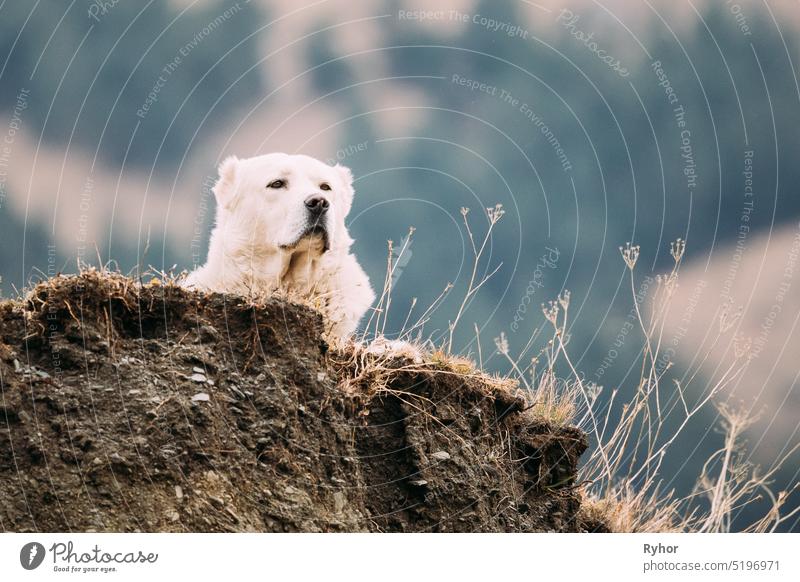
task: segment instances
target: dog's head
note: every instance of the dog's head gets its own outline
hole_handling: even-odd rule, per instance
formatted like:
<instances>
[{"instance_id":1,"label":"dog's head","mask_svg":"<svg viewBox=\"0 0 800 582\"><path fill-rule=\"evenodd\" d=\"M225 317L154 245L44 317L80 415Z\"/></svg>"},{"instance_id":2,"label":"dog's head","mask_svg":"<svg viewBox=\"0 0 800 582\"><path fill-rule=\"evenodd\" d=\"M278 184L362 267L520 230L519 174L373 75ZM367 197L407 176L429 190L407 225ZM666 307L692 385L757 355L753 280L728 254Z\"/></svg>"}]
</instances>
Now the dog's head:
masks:
<instances>
[{"instance_id":1,"label":"dog's head","mask_svg":"<svg viewBox=\"0 0 800 582\"><path fill-rule=\"evenodd\" d=\"M302 245L320 252L349 246L352 242L346 231L344 220L351 208L353 196L352 175L349 169L340 165L330 166L309 156L273 153L247 159L228 158L219 166L219 178L213 189L218 203L228 225L233 222L242 235L248 237L250 243L287 250L295 249Z\"/></svg>"}]
</instances>

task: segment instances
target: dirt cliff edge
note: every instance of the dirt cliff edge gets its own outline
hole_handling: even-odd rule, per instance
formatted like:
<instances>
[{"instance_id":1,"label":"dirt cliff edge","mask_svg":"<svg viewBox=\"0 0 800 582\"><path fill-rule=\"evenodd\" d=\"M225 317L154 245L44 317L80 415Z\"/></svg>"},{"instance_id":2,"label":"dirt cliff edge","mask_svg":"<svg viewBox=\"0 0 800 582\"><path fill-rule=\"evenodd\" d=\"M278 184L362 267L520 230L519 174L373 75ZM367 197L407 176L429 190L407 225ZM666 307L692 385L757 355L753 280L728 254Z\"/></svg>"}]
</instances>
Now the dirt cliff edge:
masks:
<instances>
[{"instance_id":1,"label":"dirt cliff edge","mask_svg":"<svg viewBox=\"0 0 800 582\"><path fill-rule=\"evenodd\" d=\"M25 299L0 302L0 529L7 531L502 531L584 531L599 527L580 520L576 478L578 459L588 445L585 434L576 428L557 426L531 415L526 400L504 381L437 361L418 363L401 357L380 359L355 346L334 351L322 339L322 322L315 310L276 299L257 305L233 296L193 294L170 284L138 285L125 277L89 271L77 276L62 276L37 285Z\"/></svg>"}]
</instances>

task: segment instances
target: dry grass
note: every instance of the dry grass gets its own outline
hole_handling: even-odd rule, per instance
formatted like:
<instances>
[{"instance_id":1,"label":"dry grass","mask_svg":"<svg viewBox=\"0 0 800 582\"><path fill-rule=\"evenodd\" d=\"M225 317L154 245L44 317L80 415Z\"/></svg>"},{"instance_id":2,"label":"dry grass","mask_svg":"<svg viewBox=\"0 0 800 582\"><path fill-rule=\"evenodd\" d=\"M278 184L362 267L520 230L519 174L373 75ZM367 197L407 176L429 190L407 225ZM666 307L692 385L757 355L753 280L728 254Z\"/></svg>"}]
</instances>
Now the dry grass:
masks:
<instances>
[{"instance_id":1,"label":"dry grass","mask_svg":"<svg viewBox=\"0 0 800 582\"><path fill-rule=\"evenodd\" d=\"M664 387L664 377L670 366L657 366L663 351L665 321L677 284L686 244L680 239L671 244L672 269L656 278L657 285L648 314L642 313L636 300L634 273L639 256L639 247L629 244L620 249L629 277L636 318L644 342L637 381L624 399L622 390L613 390L599 405L603 387L584 379L569 355L569 291L543 306L543 315L551 335L542 349L533 356L528 355L540 328L518 355L512 355L505 334L495 339L495 353L507 362L511 371L503 378L483 374L483 355L476 325L477 362L454 351L454 335L468 311L469 302L488 279L475 276L490 234L502 215L502 208L486 209L489 226L479 244L474 237L465 208L462 212L473 252L473 272L456 315L449 325L447 339L438 347L423 339L424 324L453 287L451 283L414 324L404 327L398 336L405 341L395 346L411 345L424 361L413 365L440 372L471 376L478 375L502 389L525 398L527 415L556 424L575 424L587 431L595 443L578 479L584 483L582 511L587 521L600 522L617 532L731 532L733 515L747 504L767 500L770 506L763 516L745 527L745 531L773 531L798 511L780 514L792 491L771 492L772 479L796 447L763 472L742 460L742 434L753 421L746 413L721 403L726 390L740 377L749 362L749 342L736 336L732 360L706 386L694 387L704 359L681 380ZM720 429L725 435L724 445L707 460L691 494L679 497L674 490L664 490L663 462L687 428L706 419L701 413L716 406L720 413ZM386 365L393 358L391 349L379 357L365 357L369 348L350 347L351 358L357 359L358 382L383 386L395 365ZM741 314L727 305L722 311L711 350L732 332ZM376 312L372 335L379 341L385 341L383 335L391 299L390 289L385 289ZM391 282L398 259L393 264L391 244L385 282ZM555 368L569 372L560 377Z\"/></svg>"},{"instance_id":2,"label":"dry grass","mask_svg":"<svg viewBox=\"0 0 800 582\"><path fill-rule=\"evenodd\" d=\"M762 517L745 527L747 531L772 532L798 511L780 513L792 491L771 492L770 485L777 471L796 450L792 449L763 473L742 459L742 434L754 420L745 413L720 402L720 395L741 376L749 360L749 343L738 337L732 361L701 389L688 390L698 376L702 361L687 373L684 381L665 386L661 384L669 367L659 368L665 320L676 286L685 247L680 239L671 246L673 265L669 272L659 276L650 311L643 315L636 300L634 276L640 248L629 244L620 250L628 271L636 318L644 341L638 379L625 399L621 390L613 390L600 407L602 386L586 381L571 359L568 351L570 294L566 292L542 307L545 327L536 331L521 352L513 356L504 333L495 340L495 354L507 361L510 371L505 377L484 373L480 333L475 325L475 355L457 354L453 339L467 313L471 300L495 270L487 268L488 276L479 279L477 274L490 234L504 213L500 206L485 210L489 228L479 243L474 238L466 209L461 210L473 250L473 267L468 286L441 346L423 338L425 324L453 287L451 283L415 321L411 319L417 303L413 300L397 340L387 340L384 334L392 301L391 286L398 263L407 249L413 228L396 256L391 241L383 291L361 338L335 347L331 363L338 368L342 389L359 399L391 391L391 376L402 372L448 374L480 380L490 393L499 391L524 399L526 416L558 425L574 424L584 429L595 441L578 481L587 484L582 491L582 513L588 522L599 522L616 532L731 532L733 514L756 500L768 501L769 507ZM692 493L682 497L664 488L663 462L680 436L712 406L717 406L725 439L723 446L706 461ZM740 315L728 306L722 312L711 349L731 333ZM132 280L101 269L80 268L84 276L99 277L119 287L124 296ZM137 275L140 284L174 286L178 278L171 273L157 273L146 282ZM550 333L544 347L531 357L530 350L541 333ZM556 372L566 370L566 377Z\"/></svg>"},{"instance_id":3,"label":"dry grass","mask_svg":"<svg viewBox=\"0 0 800 582\"><path fill-rule=\"evenodd\" d=\"M732 360L701 389L690 391L695 400L690 401L688 388L699 374L699 367L689 371L684 382L675 381L668 392L661 383L669 366L659 369L658 364L662 348L664 324L677 283L679 269L685 249L683 241L678 240L670 247L674 265L669 273L657 276L657 286L649 316L644 317L635 301L634 272L639 253L638 247L628 245L620 250L629 273L637 318L644 340L639 378L632 397L623 402L619 402L619 391L612 394L602 424L591 414L588 430L596 436L596 445L584 469L583 478L593 483L584 493L584 509L590 515L605 515L604 520L614 532L727 532L732 530L732 518L742 507L766 497L771 500L771 507L763 517L744 527L745 531L773 531L791 515L781 515L781 510L790 492L772 493L769 487L774 476L795 448L773 464L772 468L764 472L741 460L742 434L755 420L744 411L732 408L720 399L727 388L741 376L749 360L749 344L741 338L734 338L735 348ZM678 439L693 422L701 421L700 413L716 405L722 420L719 427L725 436L724 445L706 461L692 493L682 498L672 490L664 491L663 463ZM739 315L723 309L713 345L730 333ZM616 412L617 423L609 429L609 419ZM583 384L580 376L572 369L576 383ZM582 385L581 392L586 394L590 389Z\"/></svg>"}]
</instances>

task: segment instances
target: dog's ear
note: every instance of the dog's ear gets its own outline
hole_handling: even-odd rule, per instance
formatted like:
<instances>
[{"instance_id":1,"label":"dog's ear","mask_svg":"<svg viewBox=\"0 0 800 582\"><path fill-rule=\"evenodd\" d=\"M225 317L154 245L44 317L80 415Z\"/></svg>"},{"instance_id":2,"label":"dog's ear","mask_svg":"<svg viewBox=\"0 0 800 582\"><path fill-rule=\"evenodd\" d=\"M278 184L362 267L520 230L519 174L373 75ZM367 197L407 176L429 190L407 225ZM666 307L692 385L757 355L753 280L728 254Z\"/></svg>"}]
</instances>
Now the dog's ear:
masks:
<instances>
[{"instance_id":1,"label":"dog's ear","mask_svg":"<svg viewBox=\"0 0 800 582\"><path fill-rule=\"evenodd\" d=\"M344 210L343 215L346 216L349 212L353 202L354 191L352 186L353 180L353 176L351 170L347 167L338 164L333 167L339 174L341 179L345 186L344 199Z\"/></svg>"},{"instance_id":2,"label":"dog's ear","mask_svg":"<svg viewBox=\"0 0 800 582\"><path fill-rule=\"evenodd\" d=\"M339 173L341 178L347 187L352 187L353 177L351 170L347 167L343 166L337 163L334 167Z\"/></svg>"},{"instance_id":3,"label":"dog's ear","mask_svg":"<svg viewBox=\"0 0 800 582\"><path fill-rule=\"evenodd\" d=\"M221 163L218 169L219 178L212 189L217 200L218 205L225 208L229 206L235 197L237 173L239 161L236 156L230 156Z\"/></svg>"}]
</instances>

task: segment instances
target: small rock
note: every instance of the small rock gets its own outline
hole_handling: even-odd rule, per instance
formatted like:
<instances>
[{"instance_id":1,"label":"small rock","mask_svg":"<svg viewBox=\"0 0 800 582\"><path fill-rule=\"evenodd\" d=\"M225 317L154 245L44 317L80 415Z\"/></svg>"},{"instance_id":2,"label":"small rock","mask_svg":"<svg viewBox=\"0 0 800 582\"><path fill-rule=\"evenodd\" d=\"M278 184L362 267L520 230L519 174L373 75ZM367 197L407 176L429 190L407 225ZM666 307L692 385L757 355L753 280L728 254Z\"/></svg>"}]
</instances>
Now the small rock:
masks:
<instances>
[{"instance_id":1,"label":"small rock","mask_svg":"<svg viewBox=\"0 0 800 582\"><path fill-rule=\"evenodd\" d=\"M178 511L174 509L171 509L167 511L166 510L165 515L171 522L175 522L179 520L179 515Z\"/></svg>"},{"instance_id":2,"label":"small rock","mask_svg":"<svg viewBox=\"0 0 800 582\"><path fill-rule=\"evenodd\" d=\"M435 452L431 455L434 459L442 461L447 460L451 458L450 454L445 451L438 451L436 452Z\"/></svg>"},{"instance_id":3,"label":"small rock","mask_svg":"<svg viewBox=\"0 0 800 582\"><path fill-rule=\"evenodd\" d=\"M240 518L230 506L225 506L224 511L230 516L234 523L238 523L242 520Z\"/></svg>"},{"instance_id":4,"label":"small rock","mask_svg":"<svg viewBox=\"0 0 800 582\"><path fill-rule=\"evenodd\" d=\"M317 372L317 380L318 382L322 382L326 379L327 375L323 372L319 372L318 374Z\"/></svg>"},{"instance_id":5,"label":"small rock","mask_svg":"<svg viewBox=\"0 0 800 582\"><path fill-rule=\"evenodd\" d=\"M22 367L18 360L14 358L13 363L15 372L19 373L22 371Z\"/></svg>"},{"instance_id":6,"label":"small rock","mask_svg":"<svg viewBox=\"0 0 800 582\"><path fill-rule=\"evenodd\" d=\"M287 486L285 489L285 493L288 495L294 495L301 492L296 488L292 486Z\"/></svg>"},{"instance_id":7,"label":"small rock","mask_svg":"<svg viewBox=\"0 0 800 582\"><path fill-rule=\"evenodd\" d=\"M204 392L200 392L192 396L191 399L194 402L206 402L210 400L210 395Z\"/></svg>"},{"instance_id":8,"label":"small rock","mask_svg":"<svg viewBox=\"0 0 800 582\"><path fill-rule=\"evenodd\" d=\"M174 488L176 498L180 501L183 497L183 491L181 486L177 484Z\"/></svg>"},{"instance_id":9,"label":"small rock","mask_svg":"<svg viewBox=\"0 0 800 582\"><path fill-rule=\"evenodd\" d=\"M136 395L141 393L141 390L137 389L130 389L127 394L130 395Z\"/></svg>"},{"instance_id":10,"label":"small rock","mask_svg":"<svg viewBox=\"0 0 800 582\"><path fill-rule=\"evenodd\" d=\"M212 505L218 509L222 509L225 505L224 501L220 498L215 496L209 495L208 498Z\"/></svg>"},{"instance_id":11,"label":"small rock","mask_svg":"<svg viewBox=\"0 0 800 582\"><path fill-rule=\"evenodd\" d=\"M215 384L215 383L212 379L208 379L207 382L209 385L214 386Z\"/></svg>"},{"instance_id":12,"label":"small rock","mask_svg":"<svg viewBox=\"0 0 800 582\"><path fill-rule=\"evenodd\" d=\"M208 380L207 379L205 375L201 373L195 373L190 376L190 380L200 383L204 383Z\"/></svg>"},{"instance_id":13,"label":"small rock","mask_svg":"<svg viewBox=\"0 0 800 582\"><path fill-rule=\"evenodd\" d=\"M423 479L419 479L419 480L410 481L410 484L417 486L424 486L428 484L428 482L427 481Z\"/></svg>"},{"instance_id":14,"label":"small rock","mask_svg":"<svg viewBox=\"0 0 800 582\"><path fill-rule=\"evenodd\" d=\"M194 367L193 366L192 371L199 374L205 374L205 373L204 369L198 367Z\"/></svg>"},{"instance_id":15,"label":"small rock","mask_svg":"<svg viewBox=\"0 0 800 582\"><path fill-rule=\"evenodd\" d=\"M218 332L213 326L209 325L202 325L199 330L200 340L203 342L208 342L216 340L218 336Z\"/></svg>"},{"instance_id":16,"label":"small rock","mask_svg":"<svg viewBox=\"0 0 800 582\"><path fill-rule=\"evenodd\" d=\"M41 370L37 370L36 373L37 376L44 379L50 378L50 375L46 372Z\"/></svg>"},{"instance_id":17,"label":"small rock","mask_svg":"<svg viewBox=\"0 0 800 582\"><path fill-rule=\"evenodd\" d=\"M336 492L333 494L334 502L334 509L336 513L341 513L344 508L346 501L343 492Z\"/></svg>"}]
</instances>

